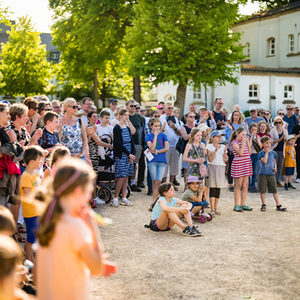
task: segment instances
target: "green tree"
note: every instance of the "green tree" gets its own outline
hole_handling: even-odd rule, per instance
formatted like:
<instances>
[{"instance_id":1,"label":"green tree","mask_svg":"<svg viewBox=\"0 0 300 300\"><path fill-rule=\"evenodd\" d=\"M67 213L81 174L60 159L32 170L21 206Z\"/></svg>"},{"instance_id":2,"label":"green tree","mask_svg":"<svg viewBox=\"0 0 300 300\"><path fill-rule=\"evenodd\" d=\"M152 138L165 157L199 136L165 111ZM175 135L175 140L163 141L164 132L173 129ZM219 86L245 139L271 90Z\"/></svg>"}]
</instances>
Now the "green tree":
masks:
<instances>
[{"instance_id":1,"label":"green tree","mask_svg":"<svg viewBox=\"0 0 300 300\"><path fill-rule=\"evenodd\" d=\"M280 6L282 6L299 1L300 0L254 0L251 2L258 2L263 5L267 5L265 6L269 9L274 8Z\"/></svg>"},{"instance_id":2,"label":"green tree","mask_svg":"<svg viewBox=\"0 0 300 300\"><path fill-rule=\"evenodd\" d=\"M139 0L134 8L135 16L133 20L133 26L127 29L126 39L131 50L132 61L130 72L136 76L140 75L152 77L154 84L169 81L178 84L176 104L183 111L187 84L193 84L196 88L202 84L212 86L216 83L223 84L227 82L237 82L233 75L236 68L235 63L243 58L242 47L238 45L239 35L230 30L231 26L237 21L238 4L234 1L219 0L215 1L205 0Z\"/></svg>"},{"instance_id":3,"label":"green tree","mask_svg":"<svg viewBox=\"0 0 300 300\"><path fill-rule=\"evenodd\" d=\"M99 97L98 92L100 88L101 93L100 97L104 102L108 92L108 87L110 80L110 73L111 65L115 65L120 59L121 54L119 50L123 47L123 38L125 34L125 28L128 26L131 15L132 5L132 1L122 0L50 0L50 7L54 10L56 21L53 27L54 43L62 53L62 59L65 63L65 70L68 75L69 79L79 84L83 83L87 85L93 84L94 88L94 98L96 101Z\"/></svg>"},{"instance_id":4,"label":"green tree","mask_svg":"<svg viewBox=\"0 0 300 300\"><path fill-rule=\"evenodd\" d=\"M20 17L16 24L12 26L10 31L8 31L9 39L6 44L2 44L2 48L0 68L2 75L1 86L0 84L1 92L11 96L16 96L23 95L25 96L44 93L49 83L50 75L50 65L46 59L46 52L45 45L41 45L41 40L38 32L34 31L31 21L28 17Z\"/></svg>"}]
</instances>

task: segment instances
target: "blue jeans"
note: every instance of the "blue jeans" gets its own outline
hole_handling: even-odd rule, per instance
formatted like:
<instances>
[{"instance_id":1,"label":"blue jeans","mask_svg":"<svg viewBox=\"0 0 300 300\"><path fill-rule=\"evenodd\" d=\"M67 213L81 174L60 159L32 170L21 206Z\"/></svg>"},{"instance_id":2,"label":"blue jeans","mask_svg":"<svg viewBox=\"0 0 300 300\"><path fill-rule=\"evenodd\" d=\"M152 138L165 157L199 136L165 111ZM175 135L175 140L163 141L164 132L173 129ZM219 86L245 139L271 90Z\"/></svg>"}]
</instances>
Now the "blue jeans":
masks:
<instances>
[{"instance_id":1,"label":"blue jeans","mask_svg":"<svg viewBox=\"0 0 300 300\"><path fill-rule=\"evenodd\" d=\"M250 155L251 159L253 171L253 173L252 177L249 177L249 188L255 188L256 178L257 178L258 166L258 153L254 153Z\"/></svg>"},{"instance_id":2,"label":"blue jeans","mask_svg":"<svg viewBox=\"0 0 300 300\"><path fill-rule=\"evenodd\" d=\"M165 170L166 163L156 162L148 162L148 167L152 180L157 180L161 181L163 177Z\"/></svg>"}]
</instances>

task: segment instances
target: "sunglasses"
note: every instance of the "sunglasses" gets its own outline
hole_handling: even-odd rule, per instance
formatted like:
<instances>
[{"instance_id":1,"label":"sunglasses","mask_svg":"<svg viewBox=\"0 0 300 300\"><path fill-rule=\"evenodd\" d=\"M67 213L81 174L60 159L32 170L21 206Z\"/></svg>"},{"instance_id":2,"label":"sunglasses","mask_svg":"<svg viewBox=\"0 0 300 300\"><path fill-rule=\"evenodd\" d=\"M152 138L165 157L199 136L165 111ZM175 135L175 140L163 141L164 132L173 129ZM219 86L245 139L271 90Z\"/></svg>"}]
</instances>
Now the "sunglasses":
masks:
<instances>
[{"instance_id":1,"label":"sunglasses","mask_svg":"<svg viewBox=\"0 0 300 300\"><path fill-rule=\"evenodd\" d=\"M166 108L170 110L174 108L172 107L168 107L169 108Z\"/></svg>"},{"instance_id":2,"label":"sunglasses","mask_svg":"<svg viewBox=\"0 0 300 300\"><path fill-rule=\"evenodd\" d=\"M288 108L285 110L293 110L293 108Z\"/></svg>"},{"instance_id":3,"label":"sunglasses","mask_svg":"<svg viewBox=\"0 0 300 300\"><path fill-rule=\"evenodd\" d=\"M195 116L187 116L190 118L195 118Z\"/></svg>"},{"instance_id":4,"label":"sunglasses","mask_svg":"<svg viewBox=\"0 0 300 300\"><path fill-rule=\"evenodd\" d=\"M130 107L134 108L138 107L135 105L130 105Z\"/></svg>"},{"instance_id":5,"label":"sunglasses","mask_svg":"<svg viewBox=\"0 0 300 300\"><path fill-rule=\"evenodd\" d=\"M117 105L117 102L113 102L110 104L114 105Z\"/></svg>"},{"instance_id":6,"label":"sunglasses","mask_svg":"<svg viewBox=\"0 0 300 300\"><path fill-rule=\"evenodd\" d=\"M43 109L43 111L52 111L52 109L50 108L48 109Z\"/></svg>"},{"instance_id":7,"label":"sunglasses","mask_svg":"<svg viewBox=\"0 0 300 300\"><path fill-rule=\"evenodd\" d=\"M159 115L155 115L155 116L152 117L154 118L159 118Z\"/></svg>"},{"instance_id":8,"label":"sunglasses","mask_svg":"<svg viewBox=\"0 0 300 300\"><path fill-rule=\"evenodd\" d=\"M284 113L280 113L277 115L284 116Z\"/></svg>"},{"instance_id":9,"label":"sunglasses","mask_svg":"<svg viewBox=\"0 0 300 300\"><path fill-rule=\"evenodd\" d=\"M34 108L32 108L33 110L38 111L38 107Z\"/></svg>"},{"instance_id":10,"label":"sunglasses","mask_svg":"<svg viewBox=\"0 0 300 300\"><path fill-rule=\"evenodd\" d=\"M68 106L74 109L78 109L78 106L76 105L72 106Z\"/></svg>"},{"instance_id":11,"label":"sunglasses","mask_svg":"<svg viewBox=\"0 0 300 300\"><path fill-rule=\"evenodd\" d=\"M282 124L282 122L274 122L275 125Z\"/></svg>"}]
</instances>

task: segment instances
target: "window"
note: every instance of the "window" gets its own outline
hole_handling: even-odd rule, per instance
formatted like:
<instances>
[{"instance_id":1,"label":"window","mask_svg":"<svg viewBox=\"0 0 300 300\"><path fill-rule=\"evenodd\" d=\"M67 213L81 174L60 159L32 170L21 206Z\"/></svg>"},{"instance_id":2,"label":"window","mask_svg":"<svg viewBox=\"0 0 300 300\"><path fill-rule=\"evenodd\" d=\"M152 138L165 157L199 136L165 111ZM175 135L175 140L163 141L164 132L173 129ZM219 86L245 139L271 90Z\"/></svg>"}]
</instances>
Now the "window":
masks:
<instances>
[{"instance_id":1,"label":"window","mask_svg":"<svg viewBox=\"0 0 300 300\"><path fill-rule=\"evenodd\" d=\"M52 52L50 56L52 60L53 59L59 59L59 53L55 52Z\"/></svg>"},{"instance_id":2,"label":"window","mask_svg":"<svg viewBox=\"0 0 300 300\"><path fill-rule=\"evenodd\" d=\"M275 54L275 38L269 38L267 41L267 56L274 56Z\"/></svg>"},{"instance_id":3,"label":"window","mask_svg":"<svg viewBox=\"0 0 300 300\"><path fill-rule=\"evenodd\" d=\"M289 100L287 101L294 100L294 87L291 85L285 85L284 88L284 101Z\"/></svg>"},{"instance_id":4,"label":"window","mask_svg":"<svg viewBox=\"0 0 300 300\"><path fill-rule=\"evenodd\" d=\"M201 100L201 88L194 88L193 93L193 99L196 100Z\"/></svg>"},{"instance_id":5,"label":"window","mask_svg":"<svg viewBox=\"0 0 300 300\"><path fill-rule=\"evenodd\" d=\"M249 100L259 100L259 85L255 84L250 84L249 87Z\"/></svg>"},{"instance_id":6,"label":"window","mask_svg":"<svg viewBox=\"0 0 300 300\"><path fill-rule=\"evenodd\" d=\"M289 53L293 53L295 48L294 39L294 35L292 34L291 33L288 37L288 51Z\"/></svg>"},{"instance_id":7,"label":"window","mask_svg":"<svg viewBox=\"0 0 300 300\"><path fill-rule=\"evenodd\" d=\"M250 43L246 43L244 49L243 48L243 53L246 57L250 57Z\"/></svg>"},{"instance_id":8,"label":"window","mask_svg":"<svg viewBox=\"0 0 300 300\"><path fill-rule=\"evenodd\" d=\"M165 101L170 102L175 102L175 96L171 94L167 94L164 98Z\"/></svg>"}]
</instances>

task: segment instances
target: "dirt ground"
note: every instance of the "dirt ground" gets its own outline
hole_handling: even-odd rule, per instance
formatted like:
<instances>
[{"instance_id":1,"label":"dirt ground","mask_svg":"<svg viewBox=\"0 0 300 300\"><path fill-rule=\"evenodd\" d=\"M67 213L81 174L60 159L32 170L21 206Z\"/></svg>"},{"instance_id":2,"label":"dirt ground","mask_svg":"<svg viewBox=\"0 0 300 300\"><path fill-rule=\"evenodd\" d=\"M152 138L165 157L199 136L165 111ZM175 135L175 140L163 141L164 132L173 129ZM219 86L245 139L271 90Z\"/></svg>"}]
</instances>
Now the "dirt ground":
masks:
<instances>
[{"instance_id":1,"label":"dirt ground","mask_svg":"<svg viewBox=\"0 0 300 300\"><path fill-rule=\"evenodd\" d=\"M279 193L283 206L288 207L288 213L275 212L275 203L270 195L267 196L267 212L261 212L259 194L248 194L248 204L254 208L252 212L237 213L233 211L233 194L226 189L222 190L219 208L223 214L204 224L197 223L204 236L191 238L182 235L180 230L177 226L168 232L153 232L143 226L150 221L151 214L147 209L151 197L146 195L146 189L141 193L133 193L129 199L135 203L133 207L120 207L116 208L106 205L96 209L103 215L113 219L114 226L100 228L106 252L110 253L111 259L118 264L119 270L117 274L109 278L95 278L91 283L91 299L148 299L262 299L266 300L289 299L300 299L300 184L296 185L298 190L285 192L282 188ZM182 183L176 196L180 198L183 187Z\"/></svg>"}]
</instances>

